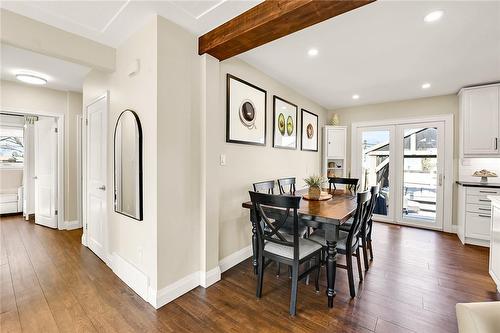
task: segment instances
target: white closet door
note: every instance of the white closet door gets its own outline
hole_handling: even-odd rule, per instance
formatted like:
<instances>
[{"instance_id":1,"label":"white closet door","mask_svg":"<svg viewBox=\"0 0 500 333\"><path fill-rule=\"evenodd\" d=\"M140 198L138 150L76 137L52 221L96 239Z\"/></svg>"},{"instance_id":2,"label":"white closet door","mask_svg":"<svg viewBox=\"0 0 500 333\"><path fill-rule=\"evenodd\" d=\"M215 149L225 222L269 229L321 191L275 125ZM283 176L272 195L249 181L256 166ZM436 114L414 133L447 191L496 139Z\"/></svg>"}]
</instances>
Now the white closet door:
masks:
<instances>
[{"instance_id":1,"label":"white closet door","mask_svg":"<svg viewBox=\"0 0 500 333\"><path fill-rule=\"evenodd\" d=\"M56 122L54 118L41 117L35 123L35 219L34 223L53 228L57 228L57 141Z\"/></svg>"}]
</instances>

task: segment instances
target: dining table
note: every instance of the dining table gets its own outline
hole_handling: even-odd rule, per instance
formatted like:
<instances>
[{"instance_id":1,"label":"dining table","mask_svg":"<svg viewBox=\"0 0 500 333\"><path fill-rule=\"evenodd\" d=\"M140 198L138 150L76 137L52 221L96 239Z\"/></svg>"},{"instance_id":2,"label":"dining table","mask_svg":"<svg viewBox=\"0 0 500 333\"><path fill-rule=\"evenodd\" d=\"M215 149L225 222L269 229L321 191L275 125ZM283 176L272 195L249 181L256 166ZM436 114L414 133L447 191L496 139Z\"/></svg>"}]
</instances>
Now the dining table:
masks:
<instances>
[{"instance_id":1,"label":"dining table","mask_svg":"<svg viewBox=\"0 0 500 333\"><path fill-rule=\"evenodd\" d=\"M293 195L302 197L300 204L298 211L299 219L299 223L317 229L324 229L326 245L326 256L327 288L326 292L328 299L328 307L333 307L333 299L336 294L335 289L336 268L337 252L336 248L339 237L339 227L352 217L356 209L357 204L356 195L347 190L339 189L332 191L332 198L325 200L308 200L303 197L307 193L307 189L303 189L295 192ZM253 254L252 263L254 268L254 272L257 272L258 257L257 230L255 225L252 225L252 238ZM248 209L252 210L252 201L242 203L242 207ZM328 192L328 189L323 190Z\"/></svg>"}]
</instances>

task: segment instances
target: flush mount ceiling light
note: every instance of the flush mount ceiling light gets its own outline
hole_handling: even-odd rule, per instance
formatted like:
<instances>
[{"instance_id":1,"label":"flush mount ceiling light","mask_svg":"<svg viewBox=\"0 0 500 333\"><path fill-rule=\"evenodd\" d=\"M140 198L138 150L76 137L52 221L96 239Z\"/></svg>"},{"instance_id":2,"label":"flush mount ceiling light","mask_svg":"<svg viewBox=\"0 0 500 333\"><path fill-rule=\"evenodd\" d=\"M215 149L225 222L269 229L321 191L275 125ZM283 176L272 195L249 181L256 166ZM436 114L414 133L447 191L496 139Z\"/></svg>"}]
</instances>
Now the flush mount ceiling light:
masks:
<instances>
[{"instance_id":1,"label":"flush mount ceiling light","mask_svg":"<svg viewBox=\"0 0 500 333\"><path fill-rule=\"evenodd\" d=\"M357 94L353 94L355 95L352 95L352 99L357 100L361 97Z\"/></svg>"},{"instance_id":2,"label":"flush mount ceiling light","mask_svg":"<svg viewBox=\"0 0 500 333\"><path fill-rule=\"evenodd\" d=\"M429 83L423 83L421 87L423 88L421 89L427 89L431 87L431 84Z\"/></svg>"},{"instance_id":3,"label":"flush mount ceiling light","mask_svg":"<svg viewBox=\"0 0 500 333\"><path fill-rule=\"evenodd\" d=\"M47 79L44 78L36 74L26 73L19 73L15 75L17 80L21 81L25 83L37 85L44 85L47 83Z\"/></svg>"},{"instance_id":4,"label":"flush mount ceiling light","mask_svg":"<svg viewBox=\"0 0 500 333\"><path fill-rule=\"evenodd\" d=\"M429 13L424 17L424 21L427 23L435 22L441 19L443 15L443 11L441 10L437 10Z\"/></svg>"},{"instance_id":5,"label":"flush mount ceiling light","mask_svg":"<svg viewBox=\"0 0 500 333\"><path fill-rule=\"evenodd\" d=\"M308 50L308 54L309 56L313 57L317 55L318 55L319 51L317 49L313 48Z\"/></svg>"}]
</instances>

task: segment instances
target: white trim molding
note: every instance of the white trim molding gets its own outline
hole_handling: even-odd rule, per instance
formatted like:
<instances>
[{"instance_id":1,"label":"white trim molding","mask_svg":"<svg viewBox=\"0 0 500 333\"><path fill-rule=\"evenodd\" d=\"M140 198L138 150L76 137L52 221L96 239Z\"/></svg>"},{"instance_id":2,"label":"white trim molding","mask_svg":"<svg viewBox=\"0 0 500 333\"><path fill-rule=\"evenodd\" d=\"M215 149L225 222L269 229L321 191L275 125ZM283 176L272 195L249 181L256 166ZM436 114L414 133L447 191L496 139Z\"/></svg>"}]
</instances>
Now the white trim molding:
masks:
<instances>
[{"instance_id":1,"label":"white trim molding","mask_svg":"<svg viewBox=\"0 0 500 333\"><path fill-rule=\"evenodd\" d=\"M245 260L252 256L253 252L252 250L252 246L250 245L235 252L219 261L219 265L221 272L224 272Z\"/></svg>"},{"instance_id":2,"label":"white trim molding","mask_svg":"<svg viewBox=\"0 0 500 333\"><path fill-rule=\"evenodd\" d=\"M220 266L216 266L216 267L206 272L202 271L200 271L200 286L207 288L217 282L221 280L221 271Z\"/></svg>"},{"instance_id":3,"label":"white trim molding","mask_svg":"<svg viewBox=\"0 0 500 333\"><path fill-rule=\"evenodd\" d=\"M147 275L132 264L127 261L118 254L114 252L111 257L108 264L111 268L114 273L126 284L132 289L142 298L147 301L149 300L149 279Z\"/></svg>"},{"instance_id":4,"label":"white trim molding","mask_svg":"<svg viewBox=\"0 0 500 333\"><path fill-rule=\"evenodd\" d=\"M150 298L149 303L153 305L157 309L168 303L181 296L200 285L200 271L197 271L157 291L150 289Z\"/></svg>"},{"instance_id":5,"label":"white trim molding","mask_svg":"<svg viewBox=\"0 0 500 333\"><path fill-rule=\"evenodd\" d=\"M64 229L67 230L72 230L77 229L82 227L79 220L74 220L70 221L64 221Z\"/></svg>"}]
</instances>

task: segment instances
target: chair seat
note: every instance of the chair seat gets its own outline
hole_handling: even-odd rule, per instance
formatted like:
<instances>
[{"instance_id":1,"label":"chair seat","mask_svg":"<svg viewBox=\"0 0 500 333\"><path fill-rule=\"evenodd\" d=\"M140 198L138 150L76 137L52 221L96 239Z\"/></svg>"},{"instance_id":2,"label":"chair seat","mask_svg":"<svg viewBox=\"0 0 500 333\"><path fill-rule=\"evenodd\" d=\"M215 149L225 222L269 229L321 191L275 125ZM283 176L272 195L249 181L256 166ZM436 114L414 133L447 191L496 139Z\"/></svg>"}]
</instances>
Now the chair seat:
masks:
<instances>
[{"instance_id":1,"label":"chair seat","mask_svg":"<svg viewBox=\"0 0 500 333\"><path fill-rule=\"evenodd\" d=\"M345 254L347 250L347 248L346 244L347 240L348 232L347 232L340 230L339 233L339 238L337 241L337 246L336 248L338 253ZM316 230L313 234L312 233L308 239L309 239L316 242L320 244L324 247L326 247L325 233L324 230ZM353 245L353 249L357 248L358 243L357 240Z\"/></svg>"},{"instance_id":2,"label":"chair seat","mask_svg":"<svg viewBox=\"0 0 500 333\"><path fill-rule=\"evenodd\" d=\"M264 251L273 254L281 256L289 259L293 259L293 247L279 244L271 242L267 242L264 246ZM300 260L317 251L323 247L319 243L308 240L309 239L299 238L299 260ZM284 235L285 238L288 238L288 236Z\"/></svg>"}]
</instances>

